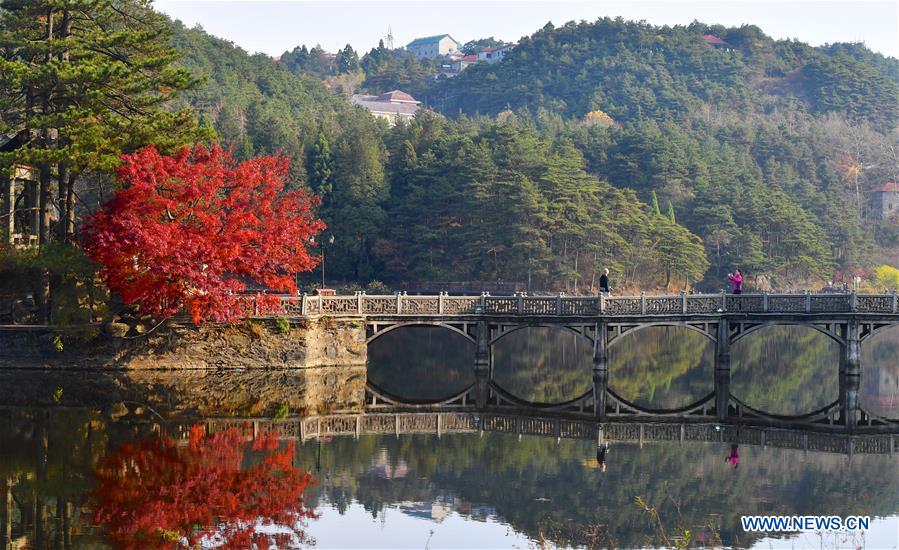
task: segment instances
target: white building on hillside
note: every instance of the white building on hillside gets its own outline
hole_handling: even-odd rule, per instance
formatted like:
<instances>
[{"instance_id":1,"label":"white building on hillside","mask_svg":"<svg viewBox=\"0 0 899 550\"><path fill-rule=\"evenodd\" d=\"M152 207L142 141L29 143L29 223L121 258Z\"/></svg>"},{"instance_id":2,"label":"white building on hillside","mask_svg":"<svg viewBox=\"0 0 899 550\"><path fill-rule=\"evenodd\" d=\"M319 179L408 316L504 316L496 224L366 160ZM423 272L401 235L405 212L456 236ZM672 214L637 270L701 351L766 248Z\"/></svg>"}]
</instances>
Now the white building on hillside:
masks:
<instances>
[{"instance_id":1,"label":"white building on hillside","mask_svg":"<svg viewBox=\"0 0 899 550\"><path fill-rule=\"evenodd\" d=\"M484 61L488 63L495 63L501 61L507 53L513 50L518 44L508 44L499 47L491 48L486 48L477 53L477 57L478 61Z\"/></svg>"},{"instance_id":2,"label":"white building on hillside","mask_svg":"<svg viewBox=\"0 0 899 550\"><path fill-rule=\"evenodd\" d=\"M395 125L399 120L411 120L420 108L420 102L410 95L397 89L377 96L369 95L352 95L351 103L364 107L377 117L386 119L391 126Z\"/></svg>"},{"instance_id":3,"label":"white building on hillside","mask_svg":"<svg viewBox=\"0 0 899 550\"><path fill-rule=\"evenodd\" d=\"M440 56L449 55L462 49L462 45L447 34L426 37L418 38L409 43L405 48L419 58L424 58L433 59Z\"/></svg>"}]
</instances>

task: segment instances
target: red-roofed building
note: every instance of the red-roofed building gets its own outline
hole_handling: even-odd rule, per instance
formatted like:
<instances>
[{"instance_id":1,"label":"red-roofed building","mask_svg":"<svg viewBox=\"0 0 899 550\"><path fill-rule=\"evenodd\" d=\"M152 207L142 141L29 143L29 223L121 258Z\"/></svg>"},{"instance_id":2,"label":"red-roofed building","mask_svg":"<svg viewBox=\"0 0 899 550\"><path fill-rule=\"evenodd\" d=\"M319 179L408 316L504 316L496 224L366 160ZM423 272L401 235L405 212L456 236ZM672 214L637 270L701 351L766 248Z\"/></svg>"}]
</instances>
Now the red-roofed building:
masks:
<instances>
[{"instance_id":1,"label":"red-roofed building","mask_svg":"<svg viewBox=\"0 0 899 550\"><path fill-rule=\"evenodd\" d=\"M887 182L869 191L870 195L870 201L874 216L878 219L885 220L893 219L899 221L899 183Z\"/></svg>"},{"instance_id":2,"label":"red-roofed building","mask_svg":"<svg viewBox=\"0 0 899 550\"><path fill-rule=\"evenodd\" d=\"M497 47L488 47L478 52L477 57L478 61L485 61L488 63L495 63L500 61L518 45L516 44L507 44Z\"/></svg>"},{"instance_id":3,"label":"red-roofed building","mask_svg":"<svg viewBox=\"0 0 899 550\"><path fill-rule=\"evenodd\" d=\"M416 100L410 95L397 89L377 96L365 95L353 95L351 99L352 103L365 108L371 112L375 117L387 119L389 123L392 127L399 119L409 120L413 118L415 114L420 108L420 102Z\"/></svg>"},{"instance_id":4,"label":"red-roofed building","mask_svg":"<svg viewBox=\"0 0 899 550\"><path fill-rule=\"evenodd\" d=\"M452 64L452 69L455 73L459 73L469 66L478 63L478 56L475 54L471 54L463 57L458 60Z\"/></svg>"},{"instance_id":5,"label":"red-roofed building","mask_svg":"<svg viewBox=\"0 0 899 550\"><path fill-rule=\"evenodd\" d=\"M707 44L714 47L719 48L729 49L730 45L726 42L715 36L710 34L703 35L703 37Z\"/></svg>"}]
</instances>

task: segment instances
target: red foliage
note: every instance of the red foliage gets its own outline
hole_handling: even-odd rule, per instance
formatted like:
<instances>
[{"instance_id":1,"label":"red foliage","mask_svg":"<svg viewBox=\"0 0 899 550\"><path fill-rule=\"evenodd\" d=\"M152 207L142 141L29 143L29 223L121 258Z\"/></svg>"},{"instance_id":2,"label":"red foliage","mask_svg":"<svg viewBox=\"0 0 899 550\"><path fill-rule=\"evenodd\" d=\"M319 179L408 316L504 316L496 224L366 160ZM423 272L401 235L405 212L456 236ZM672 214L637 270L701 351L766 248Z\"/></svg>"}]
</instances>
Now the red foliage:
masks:
<instances>
[{"instance_id":1,"label":"red foliage","mask_svg":"<svg viewBox=\"0 0 899 550\"><path fill-rule=\"evenodd\" d=\"M168 317L186 309L196 324L205 320L230 321L249 313L249 303L234 294L245 291L250 280L273 289L295 293L294 273L311 270L318 261L305 248L311 237L325 228L312 211L318 200L300 191L285 191L284 183L289 165L287 158L266 156L236 164L229 153L215 145L211 150L199 145L165 157L152 146L124 157L118 175L124 187L85 224L85 249L88 255L102 264L102 273L110 289L120 294L126 304L137 303L143 313Z\"/></svg>"},{"instance_id":2,"label":"red foliage","mask_svg":"<svg viewBox=\"0 0 899 550\"><path fill-rule=\"evenodd\" d=\"M187 446L166 438L127 444L101 460L96 473L99 483L93 495L96 502L94 521L106 527L109 538L116 548L149 548L195 546L204 538L219 547L230 548L268 547L271 542L296 544L305 540L299 524L302 519L315 517L315 513L303 506L302 493L314 479L307 471L293 467L293 446L279 449L275 434L269 433L253 441L252 452L247 454L241 433L235 428L207 436L203 427L193 426ZM273 536L255 531L259 525L277 525L280 533ZM241 465L245 459L252 464L242 470Z\"/></svg>"}]
</instances>

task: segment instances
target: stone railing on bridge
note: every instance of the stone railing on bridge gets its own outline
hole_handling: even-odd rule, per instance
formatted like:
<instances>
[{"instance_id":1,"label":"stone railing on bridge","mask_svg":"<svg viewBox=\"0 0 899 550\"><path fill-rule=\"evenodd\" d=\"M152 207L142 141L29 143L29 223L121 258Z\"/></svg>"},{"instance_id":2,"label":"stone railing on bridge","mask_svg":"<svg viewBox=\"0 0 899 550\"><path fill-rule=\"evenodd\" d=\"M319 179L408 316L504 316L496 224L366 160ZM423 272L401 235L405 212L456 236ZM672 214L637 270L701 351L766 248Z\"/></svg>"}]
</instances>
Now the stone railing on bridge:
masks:
<instances>
[{"instance_id":1,"label":"stone railing on bridge","mask_svg":"<svg viewBox=\"0 0 899 550\"><path fill-rule=\"evenodd\" d=\"M292 316L388 315L431 316L483 315L534 316L563 316L570 317L604 315L609 316L678 315L715 314L719 313L788 314L849 313L896 314L899 310L898 294L810 294L698 294L621 296L571 297L562 295L550 296L529 296L522 294L514 296L451 296L444 293L434 296L426 296L399 294L391 295L369 295L361 292L351 296L302 296L281 298L282 313Z\"/></svg>"}]
</instances>

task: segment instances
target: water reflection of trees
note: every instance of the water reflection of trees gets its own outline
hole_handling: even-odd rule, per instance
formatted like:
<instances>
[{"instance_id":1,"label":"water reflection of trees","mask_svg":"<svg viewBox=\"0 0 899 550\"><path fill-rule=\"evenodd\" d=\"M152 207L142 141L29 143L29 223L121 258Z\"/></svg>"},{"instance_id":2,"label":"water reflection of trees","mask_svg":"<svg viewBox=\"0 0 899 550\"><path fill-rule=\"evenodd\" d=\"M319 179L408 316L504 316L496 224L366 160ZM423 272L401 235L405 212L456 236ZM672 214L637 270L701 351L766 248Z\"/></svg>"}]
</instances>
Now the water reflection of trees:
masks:
<instances>
[{"instance_id":1,"label":"water reflection of trees","mask_svg":"<svg viewBox=\"0 0 899 550\"><path fill-rule=\"evenodd\" d=\"M154 435L152 424L116 421L94 409L31 410L7 410L0 412L0 548L14 547L43 548L104 547L107 540L118 548L158 548L181 540L196 541L203 537L224 547L245 548L248 541L270 542L268 535L262 539L253 529L261 523L276 522L279 540L299 541L303 535L296 520L310 515L300 496L312 476L293 465L294 447L289 445L279 446L272 437L260 437L251 445L245 444L241 433L234 429L207 437L197 430L186 446ZM126 442L111 454L109 450Z\"/></svg>"},{"instance_id":2,"label":"water reflection of trees","mask_svg":"<svg viewBox=\"0 0 899 550\"><path fill-rule=\"evenodd\" d=\"M608 455L609 467L603 475L595 467L595 446L590 443L533 437L491 434L480 437L456 434L437 438L429 436L364 436L358 440L338 439L325 443L308 442L299 446L298 461L312 468L317 459L326 480L319 491L331 502L346 503L356 499L376 517L388 504L406 501L433 502L454 497L457 502L494 507L498 516L531 537L553 532L556 544L587 544L598 528L605 529L600 539L624 546L638 546L656 542L651 539L652 527L633 503L638 494L659 508L663 519L673 526L680 511L683 525L699 533L711 519L727 544L746 545L756 539L740 529L740 514L828 514L891 515L899 511L899 475L890 456L848 457L752 447L741 448L742 465L735 471L722 461L729 447L725 444L692 444L614 445ZM386 460L391 466L407 468L405 476L386 478L375 465Z\"/></svg>"},{"instance_id":3,"label":"water reflection of trees","mask_svg":"<svg viewBox=\"0 0 899 550\"><path fill-rule=\"evenodd\" d=\"M899 418L899 327L893 327L876 334L862 345L862 368L860 400L863 407L870 412L889 418Z\"/></svg>"},{"instance_id":4,"label":"water reflection of trees","mask_svg":"<svg viewBox=\"0 0 899 550\"><path fill-rule=\"evenodd\" d=\"M394 330L379 337L370 344L368 350L368 380L392 394L415 399L437 399L460 391L474 382L474 345L462 336L447 329L423 326L410 326Z\"/></svg>"},{"instance_id":5,"label":"water reflection of trees","mask_svg":"<svg viewBox=\"0 0 899 550\"><path fill-rule=\"evenodd\" d=\"M98 485L93 493L95 521L106 528L109 539L119 548L196 546L203 542L226 548L268 547L271 542L294 547L306 541L302 529L302 520L315 515L303 505L302 494L313 479L309 473L293 466L293 447L279 445L275 434L263 434L253 440L252 445L245 445L242 432L235 428L208 435L202 427L196 425L191 431L186 446L166 437L126 443L101 460L96 469ZM276 526L278 532L274 535L258 530L259 526Z\"/></svg>"},{"instance_id":6,"label":"water reflection of trees","mask_svg":"<svg viewBox=\"0 0 899 550\"><path fill-rule=\"evenodd\" d=\"M714 390L713 370L714 348L709 339L698 333L682 327L660 327L647 328L624 336L611 347L609 352L610 372L609 386L619 395L639 405L656 408L674 408L687 405Z\"/></svg>"},{"instance_id":7,"label":"water reflection of trees","mask_svg":"<svg viewBox=\"0 0 899 550\"><path fill-rule=\"evenodd\" d=\"M795 326L773 326L761 329L738 341L732 348L732 373L731 392L750 405L770 413L790 415L806 413L831 403L838 399L839 346L829 338L809 327Z\"/></svg>"},{"instance_id":8,"label":"water reflection of trees","mask_svg":"<svg viewBox=\"0 0 899 550\"><path fill-rule=\"evenodd\" d=\"M581 395L592 386L592 348L588 341L568 331L549 327L529 327L512 332L498 341L493 349L494 379L500 386L517 396L532 402L561 402Z\"/></svg>"}]
</instances>

